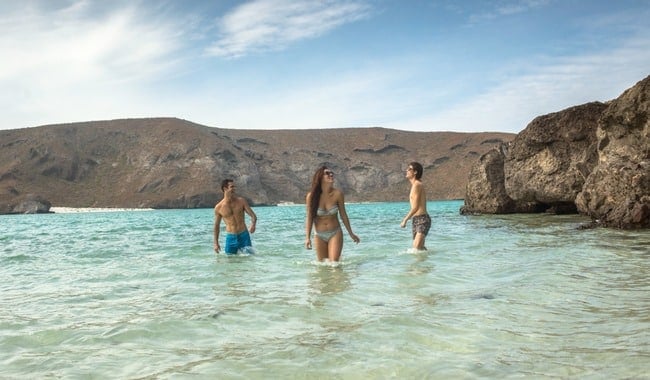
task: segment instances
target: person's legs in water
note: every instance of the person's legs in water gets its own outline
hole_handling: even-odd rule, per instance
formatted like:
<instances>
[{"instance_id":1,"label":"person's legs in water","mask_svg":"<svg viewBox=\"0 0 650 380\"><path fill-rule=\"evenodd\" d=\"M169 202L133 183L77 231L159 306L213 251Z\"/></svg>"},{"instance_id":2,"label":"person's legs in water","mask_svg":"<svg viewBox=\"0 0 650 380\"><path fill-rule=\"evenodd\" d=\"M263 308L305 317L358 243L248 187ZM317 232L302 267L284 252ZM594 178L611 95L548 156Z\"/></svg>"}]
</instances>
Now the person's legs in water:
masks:
<instances>
[{"instance_id":1,"label":"person's legs in water","mask_svg":"<svg viewBox=\"0 0 650 380\"><path fill-rule=\"evenodd\" d=\"M413 241L413 248L417 249L418 250L426 250L425 244L425 240L426 236L422 233L416 233L416 235Z\"/></svg>"},{"instance_id":2,"label":"person's legs in water","mask_svg":"<svg viewBox=\"0 0 650 380\"><path fill-rule=\"evenodd\" d=\"M331 261L337 261L339 260L342 248L342 232L339 226L335 230L316 232L315 245L316 245L317 257L318 261L322 261L327 258Z\"/></svg>"},{"instance_id":3,"label":"person's legs in water","mask_svg":"<svg viewBox=\"0 0 650 380\"><path fill-rule=\"evenodd\" d=\"M320 238L316 237L314 240L314 244L315 246L317 259L319 262L322 261L328 257L327 255L327 251L328 243L324 241Z\"/></svg>"},{"instance_id":4,"label":"person's legs in water","mask_svg":"<svg viewBox=\"0 0 650 380\"><path fill-rule=\"evenodd\" d=\"M340 228L335 235L329 240L328 245L328 257L330 261L339 261L342 252L343 240L343 234Z\"/></svg>"}]
</instances>

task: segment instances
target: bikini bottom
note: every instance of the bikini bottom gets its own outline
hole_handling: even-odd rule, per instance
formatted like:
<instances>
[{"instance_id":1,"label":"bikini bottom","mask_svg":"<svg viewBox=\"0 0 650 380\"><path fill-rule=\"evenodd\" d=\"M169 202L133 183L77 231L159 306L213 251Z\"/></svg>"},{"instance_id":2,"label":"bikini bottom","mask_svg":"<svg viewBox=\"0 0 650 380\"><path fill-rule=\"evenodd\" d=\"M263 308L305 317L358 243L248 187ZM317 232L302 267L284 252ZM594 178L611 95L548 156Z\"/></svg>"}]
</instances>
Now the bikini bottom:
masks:
<instances>
[{"instance_id":1,"label":"bikini bottom","mask_svg":"<svg viewBox=\"0 0 650 380\"><path fill-rule=\"evenodd\" d=\"M341 230L340 226L332 230L326 231L315 231L315 236L327 243L329 240Z\"/></svg>"}]
</instances>

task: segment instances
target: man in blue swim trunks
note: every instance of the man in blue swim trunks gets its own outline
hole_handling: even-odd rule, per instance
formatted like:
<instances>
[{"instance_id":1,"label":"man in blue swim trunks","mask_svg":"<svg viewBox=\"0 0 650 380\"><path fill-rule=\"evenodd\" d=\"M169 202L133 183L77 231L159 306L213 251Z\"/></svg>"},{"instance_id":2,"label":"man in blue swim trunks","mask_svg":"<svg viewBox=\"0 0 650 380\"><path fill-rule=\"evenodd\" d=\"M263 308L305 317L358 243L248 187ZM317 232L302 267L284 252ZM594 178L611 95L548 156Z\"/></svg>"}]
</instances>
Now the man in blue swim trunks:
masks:
<instances>
[{"instance_id":1,"label":"man in blue swim trunks","mask_svg":"<svg viewBox=\"0 0 650 380\"><path fill-rule=\"evenodd\" d=\"M235 254L242 250L252 247L252 245L249 233L255 232L257 218L245 198L235 195L235 185L233 179L226 179L221 183L221 188L224 194L224 198L215 206L214 211L215 215L214 230L214 249L217 253L221 251L219 243L219 236L221 220L224 219L226 230L225 253L228 255ZM244 213L247 213L251 219L251 226L247 229Z\"/></svg>"},{"instance_id":2,"label":"man in blue swim trunks","mask_svg":"<svg viewBox=\"0 0 650 380\"><path fill-rule=\"evenodd\" d=\"M421 179L423 172L423 168L421 164L417 162L411 162L408 166L406 173L406 177L411 184L411 188L409 197L410 203L410 209L408 213L403 219L401 223L402 228L406 227L407 221L412 218L413 248L420 250L426 250L425 243L425 239L431 226L431 219L427 211L426 204L426 193L423 185Z\"/></svg>"}]
</instances>

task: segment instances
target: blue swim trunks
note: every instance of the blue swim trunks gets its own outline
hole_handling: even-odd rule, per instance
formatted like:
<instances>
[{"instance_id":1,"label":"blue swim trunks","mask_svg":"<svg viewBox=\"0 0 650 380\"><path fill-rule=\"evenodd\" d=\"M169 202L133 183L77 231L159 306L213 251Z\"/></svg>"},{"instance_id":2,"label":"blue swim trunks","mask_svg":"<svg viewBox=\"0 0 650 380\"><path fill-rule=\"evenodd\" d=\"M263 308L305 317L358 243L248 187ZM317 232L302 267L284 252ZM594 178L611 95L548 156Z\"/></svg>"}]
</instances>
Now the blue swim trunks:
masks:
<instances>
[{"instance_id":1,"label":"blue swim trunks","mask_svg":"<svg viewBox=\"0 0 650 380\"><path fill-rule=\"evenodd\" d=\"M228 255L237 254L239 250L248 247L252 247L249 231L245 230L242 232L237 234L233 233L226 233L225 252Z\"/></svg>"}]
</instances>

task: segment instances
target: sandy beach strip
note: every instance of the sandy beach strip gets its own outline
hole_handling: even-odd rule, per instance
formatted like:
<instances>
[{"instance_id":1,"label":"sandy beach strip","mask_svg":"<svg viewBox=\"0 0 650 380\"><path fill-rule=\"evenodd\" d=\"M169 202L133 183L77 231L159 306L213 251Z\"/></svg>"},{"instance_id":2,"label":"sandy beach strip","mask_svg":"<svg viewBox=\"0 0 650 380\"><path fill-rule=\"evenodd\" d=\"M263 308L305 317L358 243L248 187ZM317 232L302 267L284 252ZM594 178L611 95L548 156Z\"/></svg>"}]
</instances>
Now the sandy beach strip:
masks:
<instances>
[{"instance_id":1,"label":"sandy beach strip","mask_svg":"<svg viewBox=\"0 0 650 380\"><path fill-rule=\"evenodd\" d=\"M75 213L98 212L111 212L134 211L152 211L155 209L149 208L91 208L93 207L87 208L59 207L51 207L49 212L58 213Z\"/></svg>"}]
</instances>

